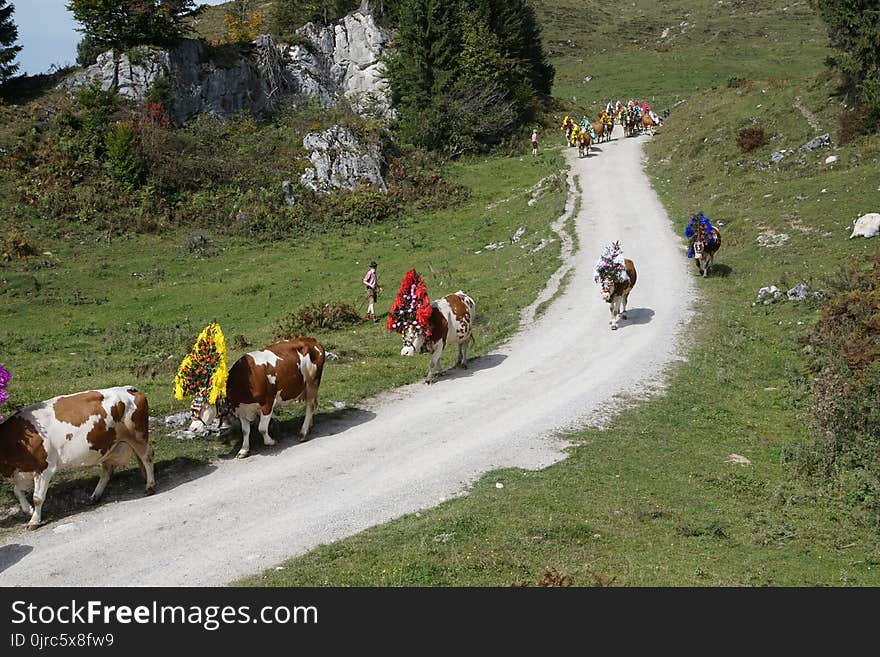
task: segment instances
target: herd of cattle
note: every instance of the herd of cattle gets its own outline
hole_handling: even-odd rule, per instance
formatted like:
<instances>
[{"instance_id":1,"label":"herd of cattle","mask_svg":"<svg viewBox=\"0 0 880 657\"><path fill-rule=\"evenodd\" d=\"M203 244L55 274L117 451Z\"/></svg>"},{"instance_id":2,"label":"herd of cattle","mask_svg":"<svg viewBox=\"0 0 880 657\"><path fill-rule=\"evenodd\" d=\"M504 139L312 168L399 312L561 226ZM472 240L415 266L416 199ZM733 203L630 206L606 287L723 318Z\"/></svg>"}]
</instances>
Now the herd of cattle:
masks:
<instances>
[{"instance_id":1,"label":"herd of cattle","mask_svg":"<svg viewBox=\"0 0 880 657\"><path fill-rule=\"evenodd\" d=\"M146 494L152 494L155 488L153 453L149 439L149 410L146 396L131 385L55 397L21 409L0 425L0 475L12 478L14 493L24 514L30 516L28 528L38 528L51 477L57 472L68 469L101 465L101 476L90 500L98 502L115 468L124 467L134 454L146 482ZM275 444L268 431L276 407L295 402L305 402L306 410L300 434L302 440L307 439L313 423L326 356L323 346L312 337L289 339L241 356L230 369L224 398L216 404L193 405L190 430L196 432L214 427L225 429L237 418L242 430L242 443L237 459L249 456L251 424L256 421L265 446ZM412 356L418 352L431 354L426 383L432 383L440 371L440 359L446 345L458 345L457 367L467 368L467 352L475 316L475 301L461 290L431 303L430 334L412 325L402 332L402 356ZM637 274L632 260L625 259L626 280L621 282L608 277L599 281L603 300L611 306L611 329L617 330L619 319L626 319L627 298L636 284ZM701 274L705 276L720 245L720 233L712 226L710 236L698 226L692 237L695 261ZM33 505L28 501L23 491L33 487Z\"/></svg>"},{"instance_id":2,"label":"herd of cattle","mask_svg":"<svg viewBox=\"0 0 880 657\"><path fill-rule=\"evenodd\" d=\"M151 495L155 489L153 452L149 439L149 409L146 396L131 385L60 396L20 409L0 425L0 475L12 478L14 493L24 514L30 516L28 527L33 529L41 525L41 512L53 474L62 470L101 465L100 479L90 499L97 503L115 469L126 465L134 453L146 482L146 494ZM217 404L206 404L193 411L191 430L217 425L228 426L231 420L239 419L243 440L238 459L249 454L251 423L259 419L258 428L266 446L276 443L269 435L269 425L276 407L304 400L306 411L300 434L306 440L312 426L326 355L323 346L310 336L283 341L244 355L235 362L229 372L225 400ZM426 383L432 383L439 372L440 358L447 345L458 345L457 367L467 368L467 350L475 317L475 301L460 291L431 303L430 337L414 329L404 331L401 355L411 356L418 352L431 353ZM33 505L28 501L23 491L33 487Z\"/></svg>"}]
</instances>

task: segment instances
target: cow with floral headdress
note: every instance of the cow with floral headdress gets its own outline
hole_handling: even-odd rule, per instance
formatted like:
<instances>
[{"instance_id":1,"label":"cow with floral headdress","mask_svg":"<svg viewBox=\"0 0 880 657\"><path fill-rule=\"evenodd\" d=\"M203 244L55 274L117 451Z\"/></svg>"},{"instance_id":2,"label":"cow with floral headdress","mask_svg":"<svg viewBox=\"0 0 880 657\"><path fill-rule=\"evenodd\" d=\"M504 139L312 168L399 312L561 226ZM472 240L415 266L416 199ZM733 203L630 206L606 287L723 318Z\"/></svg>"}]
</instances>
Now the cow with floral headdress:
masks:
<instances>
[{"instance_id":1,"label":"cow with floral headdress","mask_svg":"<svg viewBox=\"0 0 880 657\"><path fill-rule=\"evenodd\" d=\"M402 356L411 357L417 352L432 354L425 383L432 384L440 371L440 360L445 346L453 344L458 344L458 356L455 366L467 369L467 352L469 343L472 339L472 329L475 316L475 301L462 290L432 302L428 295L426 286L421 276L414 270L410 270L404 277L388 318L387 329L401 334L403 339Z\"/></svg>"},{"instance_id":2,"label":"cow with floral headdress","mask_svg":"<svg viewBox=\"0 0 880 657\"><path fill-rule=\"evenodd\" d=\"M705 278L708 274L709 269L713 263L714 257L721 245L721 239L720 232L701 211L696 214L691 214L685 230L685 235L689 241L688 258L694 259L700 273Z\"/></svg>"},{"instance_id":3,"label":"cow with floral headdress","mask_svg":"<svg viewBox=\"0 0 880 657\"><path fill-rule=\"evenodd\" d=\"M624 258L619 242L615 242L606 247L596 265L594 278L596 283L600 285L602 300L610 304L611 318L609 323L612 330L618 330L618 318L627 319L626 310L629 294L635 286L637 278L637 273L632 260Z\"/></svg>"}]
</instances>

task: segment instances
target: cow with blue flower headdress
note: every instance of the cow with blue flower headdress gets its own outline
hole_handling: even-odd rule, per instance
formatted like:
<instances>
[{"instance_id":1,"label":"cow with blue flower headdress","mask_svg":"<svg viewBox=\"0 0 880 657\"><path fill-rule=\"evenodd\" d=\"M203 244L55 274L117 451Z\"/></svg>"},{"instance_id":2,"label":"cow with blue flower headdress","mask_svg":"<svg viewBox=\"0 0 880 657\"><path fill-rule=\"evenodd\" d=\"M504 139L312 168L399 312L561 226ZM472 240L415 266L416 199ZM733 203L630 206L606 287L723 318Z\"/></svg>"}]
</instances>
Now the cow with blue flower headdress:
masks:
<instances>
[{"instance_id":1,"label":"cow with blue flower headdress","mask_svg":"<svg viewBox=\"0 0 880 657\"><path fill-rule=\"evenodd\" d=\"M721 245L721 239L720 232L701 211L696 214L691 214L685 230L685 235L690 241L689 249L687 254L688 258L694 259L701 275L705 278Z\"/></svg>"}]
</instances>

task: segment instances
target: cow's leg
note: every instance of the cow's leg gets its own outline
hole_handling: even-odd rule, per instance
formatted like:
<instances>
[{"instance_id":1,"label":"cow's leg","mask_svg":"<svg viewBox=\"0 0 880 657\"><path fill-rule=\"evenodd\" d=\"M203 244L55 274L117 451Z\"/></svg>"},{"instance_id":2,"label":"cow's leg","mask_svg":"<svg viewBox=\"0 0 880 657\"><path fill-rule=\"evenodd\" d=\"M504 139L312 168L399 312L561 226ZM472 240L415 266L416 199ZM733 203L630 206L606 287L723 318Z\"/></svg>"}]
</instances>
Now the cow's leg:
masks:
<instances>
[{"instance_id":1,"label":"cow's leg","mask_svg":"<svg viewBox=\"0 0 880 657\"><path fill-rule=\"evenodd\" d=\"M16 472L13 477L13 491L19 501L20 506L23 513L28 516L33 514L34 508L27 499L23 489L32 487L34 482L34 477L33 473L24 473Z\"/></svg>"},{"instance_id":2,"label":"cow's leg","mask_svg":"<svg viewBox=\"0 0 880 657\"><path fill-rule=\"evenodd\" d=\"M145 480L145 491L146 495L152 495L155 491L154 460L153 448L145 438L138 434L136 439L131 445L135 453L142 474Z\"/></svg>"},{"instance_id":3,"label":"cow's leg","mask_svg":"<svg viewBox=\"0 0 880 657\"><path fill-rule=\"evenodd\" d=\"M626 320L627 318L626 309L628 301L628 296L629 292L622 296L622 307L620 315L620 318Z\"/></svg>"},{"instance_id":4,"label":"cow's leg","mask_svg":"<svg viewBox=\"0 0 880 657\"><path fill-rule=\"evenodd\" d=\"M429 364L428 375L425 382L429 384L433 383L435 379L440 373L440 361L445 345L445 341L441 340L436 343Z\"/></svg>"},{"instance_id":5,"label":"cow's leg","mask_svg":"<svg viewBox=\"0 0 880 657\"><path fill-rule=\"evenodd\" d=\"M111 476L115 470L115 466L106 462L101 464L102 471L101 476L97 485L89 500L93 504L98 502L102 495Z\"/></svg>"},{"instance_id":6,"label":"cow's leg","mask_svg":"<svg viewBox=\"0 0 880 657\"><path fill-rule=\"evenodd\" d=\"M50 481L56 470L56 466L54 462L50 462L46 469L34 476L34 493L33 497L34 503L34 509L28 525L28 529L36 529L41 523L41 516L42 506L46 498Z\"/></svg>"},{"instance_id":7,"label":"cow's leg","mask_svg":"<svg viewBox=\"0 0 880 657\"><path fill-rule=\"evenodd\" d=\"M264 444L267 446L272 446L276 444L276 441L269 436L269 426L272 416L272 411L270 410L268 414L262 411L260 412L259 431L263 438Z\"/></svg>"},{"instance_id":8,"label":"cow's leg","mask_svg":"<svg viewBox=\"0 0 880 657\"><path fill-rule=\"evenodd\" d=\"M313 384L306 384L306 409L304 418L300 433L300 441L305 441L309 434L313 425L314 417L314 413L316 409L318 396L318 386Z\"/></svg>"},{"instance_id":9,"label":"cow's leg","mask_svg":"<svg viewBox=\"0 0 880 657\"><path fill-rule=\"evenodd\" d=\"M239 417L241 425L243 438L242 442L242 446L237 455L236 458L241 459L246 458L249 453L249 442L251 427L250 420L243 417Z\"/></svg>"},{"instance_id":10,"label":"cow's leg","mask_svg":"<svg viewBox=\"0 0 880 657\"><path fill-rule=\"evenodd\" d=\"M612 331L618 329L619 306L620 300L616 296L611 303L611 309L612 319L610 323Z\"/></svg>"},{"instance_id":11,"label":"cow's leg","mask_svg":"<svg viewBox=\"0 0 880 657\"><path fill-rule=\"evenodd\" d=\"M463 369L467 369L467 361L468 363L467 354L468 346L469 342L469 338L468 338L459 343L458 347L459 353L457 366Z\"/></svg>"}]
</instances>

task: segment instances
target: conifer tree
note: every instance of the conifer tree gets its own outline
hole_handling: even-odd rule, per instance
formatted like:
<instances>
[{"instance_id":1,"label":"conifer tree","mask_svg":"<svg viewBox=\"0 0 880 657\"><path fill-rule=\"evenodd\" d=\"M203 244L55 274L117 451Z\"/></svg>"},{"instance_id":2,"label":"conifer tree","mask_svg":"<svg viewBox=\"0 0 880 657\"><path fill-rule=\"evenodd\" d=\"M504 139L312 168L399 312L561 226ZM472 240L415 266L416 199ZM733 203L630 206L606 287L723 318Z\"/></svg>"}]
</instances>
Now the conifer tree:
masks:
<instances>
[{"instance_id":1,"label":"conifer tree","mask_svg":"<svg viewBox=\"0 0 880 657\"><path fill-rule=\"evenodd\" d=\"M844 92L855 97L866 113L866 128L877 128L880 124L880 6L876 0L812 0L827 26L831 46L836 53L827 61L841 74Z\"/></svg>"},{"instance_id":2,"label":"conifer tree","mask_svg":"<svg viewBox=\"0 0 880 657\"><path fill-rule=\"evenodd\" d=\"M171 46L193 28L184 20L201 10L194 0L68 0L67 9L72 12L76 21L82 25L80 31L90 38L94 46L106 49L115 48L124 50L139 45Z\"/></svg>"},{"instance_id":3,"label":"conifer tree","mask_svg":"<svg viewBox=\"0 0 880 657\"><path fill-rule=\"evenodd\" d=\"M0 84L15 74L19 67L14 61L22 46L15 45L18 37L18 29L13 21L14 5L9 4L8 0L0 0Z\"/></svg>"}]
</instances>

